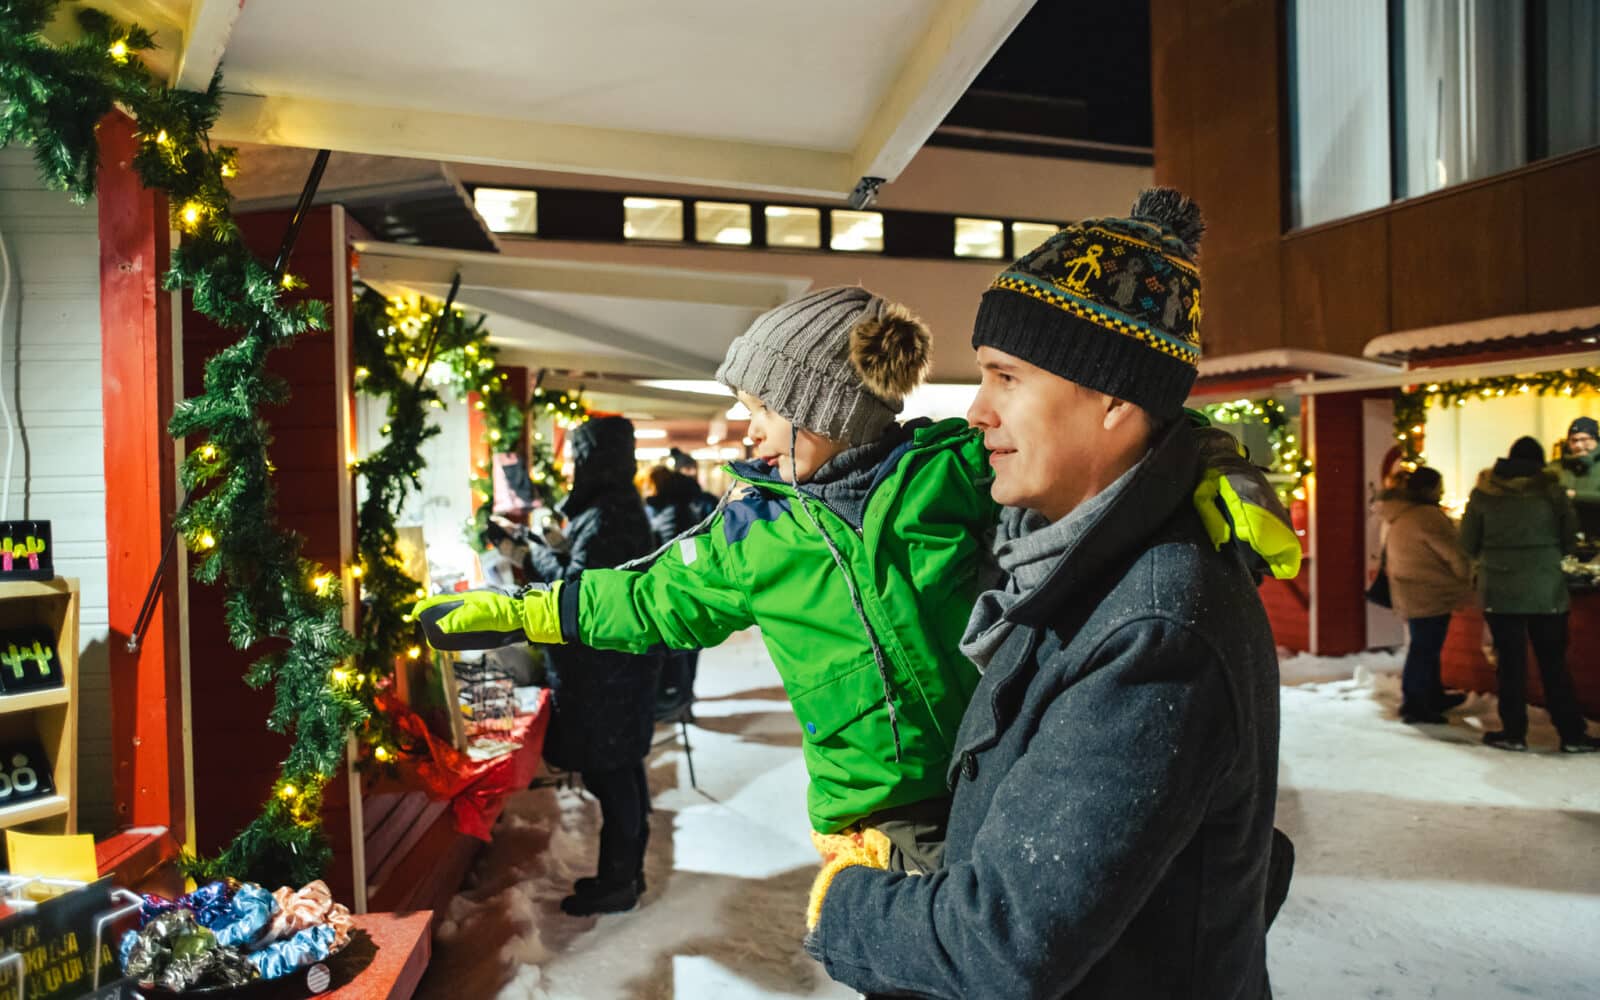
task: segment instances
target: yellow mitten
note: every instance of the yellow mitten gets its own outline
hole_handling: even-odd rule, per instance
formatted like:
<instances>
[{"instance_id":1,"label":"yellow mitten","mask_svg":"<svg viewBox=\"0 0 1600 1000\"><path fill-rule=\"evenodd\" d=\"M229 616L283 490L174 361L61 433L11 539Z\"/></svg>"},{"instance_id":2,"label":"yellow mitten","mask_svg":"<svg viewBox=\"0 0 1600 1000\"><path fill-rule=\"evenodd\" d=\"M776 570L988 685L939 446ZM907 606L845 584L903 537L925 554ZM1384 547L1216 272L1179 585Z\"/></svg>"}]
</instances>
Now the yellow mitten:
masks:
<instances>
[{"instance_id":1,"label":"yellow mitten","mask_svg":"<svg viewBox=\"0 0 1600 1000\"><path fill-rule=\"evenodd\" d=\"M891 841L875 826L862 829L848 829L835 834L820 834L812 830L812 840L823 862L810 891L806 920L808 930L814 929L819 919L825 895L835 876L846 867L862 866L883 870L888 869Z\"/></svg>"}]
</instances>

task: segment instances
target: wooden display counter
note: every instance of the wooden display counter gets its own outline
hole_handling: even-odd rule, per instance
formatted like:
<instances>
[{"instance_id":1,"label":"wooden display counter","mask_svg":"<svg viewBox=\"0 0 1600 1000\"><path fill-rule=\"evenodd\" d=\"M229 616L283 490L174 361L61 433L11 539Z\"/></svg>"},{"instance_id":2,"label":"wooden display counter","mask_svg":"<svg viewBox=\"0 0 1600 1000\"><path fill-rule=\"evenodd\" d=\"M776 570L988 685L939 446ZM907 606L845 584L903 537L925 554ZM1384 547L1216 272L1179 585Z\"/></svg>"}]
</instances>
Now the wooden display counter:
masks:
<instances>
[{"instance_id":1,"label":"wooden display counter","mask_svg":"<svg viewBox=\"0 0 1600 1000\"><path fill-rule=\"evenodd\" d=\"M1485 650L1491 643L1481 609L1471 608L1455 612L1441 660L1443 681L1446 686L1472 691L1494 692L1498 689L1496 671L1487 658ZM1600 591L1573 593L1570 616L1567 665L1575 686L1580 704L1588 718L1600 718ZM1542 683L1535 660L1530 649L1528 664L1528 699L1531 704L1544 705Z\"/></svg>"}]
</instances>

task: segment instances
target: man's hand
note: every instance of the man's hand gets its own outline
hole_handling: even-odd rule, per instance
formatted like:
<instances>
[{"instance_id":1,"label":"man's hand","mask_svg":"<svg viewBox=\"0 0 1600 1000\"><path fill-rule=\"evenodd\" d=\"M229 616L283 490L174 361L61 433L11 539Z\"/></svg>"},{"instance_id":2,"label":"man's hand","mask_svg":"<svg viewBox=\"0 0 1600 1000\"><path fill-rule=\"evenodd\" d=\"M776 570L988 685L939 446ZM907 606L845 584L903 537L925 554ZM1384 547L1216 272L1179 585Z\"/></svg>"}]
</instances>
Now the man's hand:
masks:
<instances>
[{"instance_id":1,"label":"man's hand","mask_svg":"<svg viewBox=\"0 0 1600 1000\"><path fill-rule=\"evenodd\" d=\"M823 863L813 883L808 903L806 919L807 930L814 929L819 919L826 893L835 876L846 867L862 866L883 870L888 868L890 852L890 840L874 826L831 834L811 833L813 843Z\"/></svg>"},{"instance_id":2,"label":"man's hand","mask_svg":"<svg viewBox=\"0 0 1600 1000\"><path fill-rule=\"evenodd\" d=\"M430 597L416 604L411 613L422 624L428 643L437 650L466 650L489 649L525 642L558 644L562 642L559 614L559 596L562 583L558 582L545 589L530 589L519 598L491 590L478 590Z\"/></svg>"}]
</instances>

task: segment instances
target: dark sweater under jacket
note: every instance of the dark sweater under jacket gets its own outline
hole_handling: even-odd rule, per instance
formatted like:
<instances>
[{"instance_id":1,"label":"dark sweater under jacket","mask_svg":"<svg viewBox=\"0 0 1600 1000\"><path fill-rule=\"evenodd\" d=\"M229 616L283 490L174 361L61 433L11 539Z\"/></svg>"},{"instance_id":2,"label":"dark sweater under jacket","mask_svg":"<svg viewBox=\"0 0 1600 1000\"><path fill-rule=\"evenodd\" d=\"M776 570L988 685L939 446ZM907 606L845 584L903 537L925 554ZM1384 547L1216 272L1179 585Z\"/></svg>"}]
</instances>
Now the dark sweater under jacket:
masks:
<instances>
[{"instance_id":1,"label":"dark sweater under jacket","mask_svg":"<svg viewBox=\"0 0 1600 1000\"><path fill-rule=\"evenodd\" d=\"M961 725L951 774L954 796L944 868L926 877L849 867L835 878L807 947L835 979L870 994L955 998L1258 998L1267 996L1264 904L1277 784L1278 675L1274 643L1251 574L1231 546L1214 550L1189 499L1200 471L1195 435L1180 425L1112 488L1056 524L1038 530L1059 540L1056 550L1018 570L1016 548L1037 541L1026 533L996 548L1003 567L1031 573L1035 585L986 594L973 615L987 669Z\"/></svg>"}]
</instances>

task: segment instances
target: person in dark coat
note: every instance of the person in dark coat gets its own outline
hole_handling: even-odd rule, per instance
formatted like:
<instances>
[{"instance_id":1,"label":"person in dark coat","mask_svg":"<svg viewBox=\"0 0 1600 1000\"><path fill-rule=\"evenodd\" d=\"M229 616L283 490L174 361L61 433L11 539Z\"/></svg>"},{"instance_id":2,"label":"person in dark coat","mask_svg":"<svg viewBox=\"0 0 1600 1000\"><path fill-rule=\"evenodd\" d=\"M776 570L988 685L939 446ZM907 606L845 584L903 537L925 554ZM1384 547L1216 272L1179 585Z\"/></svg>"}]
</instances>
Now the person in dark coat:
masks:
<instances>
[{"instance_id":1,"label":"person in dark coat","mask_svg":"<svg viewBox=\"0 0 1600 1000\"><path fill-rule=\"evenodd\" d=\"M683 533L696 527L715 507L715 500L707 507L704 499L710 496L701 490L697 481L662 464L651 469L649 475L650 494L645 501L656 546L666 545ZM691 704L699 650L668 650L664 654L654 714L657 720L675 718ZM674 449L675 455L687 455Z\"/></svg>"},{"instance_id":2,"label":"person in dark coat","mask_svg":"<svg viewBox=\"0 0 1600 1000\"><path fill-rule=\"evenodd\" d=\"M1269 871L1288 859L1272 849L1278 754L1278 673L1274 641L1251 570L1238 551L1211 536L1189 493L1203 463L1196 430L1180 417L1198 362L1199 277L1192 261L1201 228L1193 205L1168 189L1142 194L1131 219L1097 219L1069 227L999 275L981 302L973 337L983 381L967 418L983 430L995 473L993 497L1006 506L994 551L1007 583L979 597L962 648L985 671L959 728L949 780L954 790L943 866L923 877L880 870L881 847L866 837L826 854L812 894L816 919L805 945L835 979L868 994L952 998L1266 998L1265 929L1287 873L1269 890ZM1134 255L1185 309L1163 309L1160 297L1118 308L1110 277Z\"/></svg>"},{"instance_id":3,"label":"person in dark coat","mask_svg":"<svg viewBox=\"0 0 1600 1000\"><path fill-rule=\"evenodd\" d=\"M1600 742L1589 736L1566 665L1570 600L1560 560L1576 548L1577 519L1568 495L1555 474L1545 468L1543 449L1535 438L1522 437L1513 444L1507 457L1481 473L1464 512L1460 544L1476 560L1479 591L1496 652L1501 730L1484 733L1484 744L1505 750L1526 750L1526 695L1527 647L1531 641L1541 674L1547 706L1565 752L1580 753L1600 751Z\"/></svg>"},{"instance_id":4,"label":"person in dark coat","mask_svg":"<svg viewBox=\"0 0 1600 1000\"><path fill-rule=\"evenodd\" d=\"M554 712L544 745L544 757L552 766L580 772L585 785L600 803L602 818L598 872L594 878L577 880L574 893L561 901L561 909L574 916L631 909L644 889L643 862L649 831L650 796L644 762L651 745L659 656L596 650L576 645L546 648ZM654 547L649 520L634 485L634 426L622 417L606 417L583 422L571 434L574 488L559 508L568 521L566 554L539 544L535 535L527 557L530 576L545 583L575 580L586 568L609 568L649 554Z\"/></svg>"}]
</instances>

